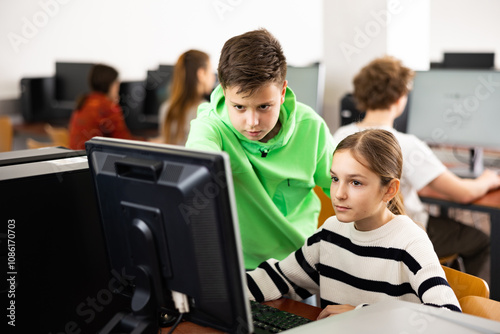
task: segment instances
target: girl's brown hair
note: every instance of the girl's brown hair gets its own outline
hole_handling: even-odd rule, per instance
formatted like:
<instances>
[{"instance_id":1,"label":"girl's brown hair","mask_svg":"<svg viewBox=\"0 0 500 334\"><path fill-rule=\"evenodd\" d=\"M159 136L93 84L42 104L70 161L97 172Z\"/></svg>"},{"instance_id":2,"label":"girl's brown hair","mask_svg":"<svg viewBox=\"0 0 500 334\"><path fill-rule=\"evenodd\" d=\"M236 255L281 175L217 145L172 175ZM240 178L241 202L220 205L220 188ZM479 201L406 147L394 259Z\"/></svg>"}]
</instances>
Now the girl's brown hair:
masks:
<instances>
[{"instance_id":1,"label":"girl's brown hair","mask_svg":"<svg viewBox=\"0 0 500 334\"><path fill-rule=\"evenodd\" d=\"M382 109L386 109L396 102L401 97L405 95L409 92L414 75L414 71L404 66L400 60L390 56L386 56L374 60L360 70L353 80L354 90L353 94L357 104L358 109L362 111Z\"/></svg>"},{"instance_id":2,"label":"girl's brown hair","mask_svg":"<svg viewBox=\"0 0 500 334\"><path fill-rule=\"evenodd\" d=\"M381 181L381 185L385 186L393 179L401 179L403 162L402 152L397 140L393 134L387 130L375 129L370 129L355 133L343 139L338 145L334 153L343 150L348 150L358 162L379 176ZM402 198L400 193L396 194L387 205L391 212L397 215L405 214Z\"/></svg>"},{"instance_id":3,"label":"girl's brown hair","mask_svg":"<svg viewBox=\"0 0 500 334\"><path fill-rule=\"evenodd\" d=\"M179 144L183 142L186 135L185 127L186 123L186 116L189 110L197 105L203 97L198 91L198 69L207 67L209 62L209 56L204 52L197 50L189 50L182 54L178 59L174 69L172 81L170 88L170 94L165 123L163 125L163 130L164 140L166 143Z\"/></svg>"}]
</instances>

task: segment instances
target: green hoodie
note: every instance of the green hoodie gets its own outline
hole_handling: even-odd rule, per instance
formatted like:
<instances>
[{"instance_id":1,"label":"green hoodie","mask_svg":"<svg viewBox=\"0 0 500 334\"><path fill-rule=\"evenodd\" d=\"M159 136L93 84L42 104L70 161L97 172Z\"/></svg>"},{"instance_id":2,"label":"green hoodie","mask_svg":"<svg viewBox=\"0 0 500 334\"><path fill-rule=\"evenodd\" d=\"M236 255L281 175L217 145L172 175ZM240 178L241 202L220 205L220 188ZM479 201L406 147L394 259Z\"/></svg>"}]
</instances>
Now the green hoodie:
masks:
<instances>
[{"instance_id":1,"label":"green hoodie","mask_svg":"<svg viewBox=\"0 0 500 334\"><path fill-rule=\"evenodd\" d=\"M312 189L318 184L328 195L331 181L329 173L333 151L335 146L330 132L324 120L309 107L296 101L293 91L287 88L284 102L281 107L279 116L282 126L280 132L266 143L249 140L235 129L230 121L222 89L220 85L212 93L210 101L199 106L197 119L191 121L191 128L186 146L199 149L227 152L230 157L243 250L246 269L254 269L262 262L270 258L281 260L289 254L302 246L306 238L313 234L317 227L321 203Z\"/></svg>"}]
</instances>

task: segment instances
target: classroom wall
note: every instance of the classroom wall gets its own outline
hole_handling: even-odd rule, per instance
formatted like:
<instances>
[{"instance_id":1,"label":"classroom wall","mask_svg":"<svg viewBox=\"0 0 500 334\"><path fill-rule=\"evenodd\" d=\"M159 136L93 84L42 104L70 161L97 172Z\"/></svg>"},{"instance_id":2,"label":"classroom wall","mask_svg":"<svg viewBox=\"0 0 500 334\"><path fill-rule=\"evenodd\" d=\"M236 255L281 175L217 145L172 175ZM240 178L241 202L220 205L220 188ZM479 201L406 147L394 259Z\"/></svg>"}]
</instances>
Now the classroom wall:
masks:
<instances>
[{"instance_id":1,"label":"classroom wall","mask_svg":"<svg viewBox=\"0 0 500 334\"><path fill-rule=\"evenodd\" d=\"M419 59L427 58L431 61L440 61L444 51L496 52L496 67L499 68L500 44L498 37L500 22L497 17L500 12L500 0L426 0L429 9L406 10L404 15L397 15L390 25L403 24L399 31L409 32L406 44L395 43L393 39L401 39L401 34L391 36L381 22L381 30L370 41L369 47L363 48L354 62L339 62L339 41L353 41L354 28L364 29L368 22L378 22L372 13L395 4L407 8L423 2L411 0L250 0L145 0L140 2L127 0L24 0L22 1L0 1L0 113L18 113L19 81L22 76L53 76L55 61L100 61L110 63L119 69L123 80L142 80L148 69L156 68L159 63L173 63L180 53L190 48L198 48L210 54L216 67L220 48L229 37L260 27L266 27L280 40L290 64L299 65L322 60L326 65L324 116L332 131L339 126L339 98L351 88L352 75L370 59L388 50L395 53L408 48L408 40L415 44L427 40L427 46L419 48Z\"/></svg>"},{"instance_id":2,"label":"classroom wall","mask_svg":"<svg viewBox=\"0 0 500 334\"><path fill-rule=\"evenodd\" d=\"M251 0L191 0L187 1L155 0L134 1L114 0L25 0L21 1L0 1L0 8L0 100L16 99L19 95L19 81L22 77L35 76L50 76L54 74L56 61L106 62L118 68L123 80L139 80L144 78L147 70L156 68L160 63L171 64L175 62L179 54L191 48L198 48L210 54L214 63L214 71L223 44L229 37L264 26L271 31L281 42L290 64L300 65L321 60L322 53L322 0L303 1L299 0Z\"/></svg>"}]
</instances>

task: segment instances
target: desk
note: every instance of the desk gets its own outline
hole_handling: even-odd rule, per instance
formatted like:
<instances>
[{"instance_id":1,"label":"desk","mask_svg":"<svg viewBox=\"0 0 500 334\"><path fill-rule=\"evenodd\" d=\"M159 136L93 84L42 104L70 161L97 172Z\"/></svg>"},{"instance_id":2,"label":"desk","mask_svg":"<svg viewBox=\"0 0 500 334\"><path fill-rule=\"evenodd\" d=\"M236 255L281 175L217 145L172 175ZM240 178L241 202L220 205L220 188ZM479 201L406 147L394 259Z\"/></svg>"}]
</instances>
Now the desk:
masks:
<instances>
[{"instance_id":1,"label":"desk","mask_svg":"<svg viewBox=\"0 0 500 334\"><path fill-rule=\"evenodd\" d=\"M491 257L490 261L491 265L490 292L490 298L500 301L500 189L495 190L488 193L486 195L470 204L460 204L449 200L444 196L434 191L427 186L418 193L422 201L429 204L435 204L445 208L459 208L474 211L486 212L490 214L491 228L490 237L491 253Z\"/></svg>"},{"instance_id":2,"label":"desk","mask_svg":"<svg viewBox=\"0 0 500 334\"><path fill-rule=\"evenodd\" d=\"M296 314L315 321L317 317L322 309L317 307L316 307L300 302L289 299L283 298L278 300L267 302L265 304L275 307L281 310ZM201 326L188 322L181 322L174 332L174 334L210 334L221 333L223 332L214 329ZM171 328L162 328L161 333L166 334Z\"/></svg>"},{"instance_id":3,"label":"desk","mask_svg":"<svg viewBox=\"0 0 500 334\"><path fill-rule=\"evenodd\" d=\"M289 334L334 333L364 334L369 333L402 334L418 333L433 334L451 333L458 334L476 334L481 333L496 334L500 333L500 322L439 308L397 300L391 299L330 317L294 328L285 333Z\"/></svg>"}]
</instances>

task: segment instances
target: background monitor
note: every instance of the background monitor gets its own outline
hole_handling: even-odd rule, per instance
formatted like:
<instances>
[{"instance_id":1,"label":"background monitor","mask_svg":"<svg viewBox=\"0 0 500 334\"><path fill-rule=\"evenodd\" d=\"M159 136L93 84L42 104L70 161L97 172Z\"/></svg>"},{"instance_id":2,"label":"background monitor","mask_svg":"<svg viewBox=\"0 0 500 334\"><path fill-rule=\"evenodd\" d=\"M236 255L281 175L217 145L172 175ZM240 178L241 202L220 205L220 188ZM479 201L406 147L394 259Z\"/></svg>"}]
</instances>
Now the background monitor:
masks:
<instances>
[{"instance_id":1,"label":"background monitor","mask_svg":"<svg viewBox=\"0 0 500 334\"><path fill-rule=\"evenodd\" d=\"M120 272L124 270L131 274L130 281L135 287L131 303L132 313L127 315L117 315L106 330L112 331L121 328L120 318L134 319L150 328L153 332L157 331L160 313L178 314L171 296L172 291L176 291L186 298L190 311L183 316L189 321L232 333L248 333L252 327L245 287L246 283L240 246L239 226L235 209L231 172L227 154L203 152L179 147L124 140L95 137L86 144L90 167L95 184L111 267Z\"/></svg>"},{"instance_id":2,"label":"background monitor","mask_svg":"<svg viewBox=\"0 0 500 334\"><path fill-rule=\"evenodd\" d=\"M440 70L436 69L428 71L417 71L409 102L409 111L407 132L413 134L430 144L443 144L458 147L500 149L500 137L498 133L498 124L500 124L500 72L489 70L462 70L456 69Z\"/></svg>"},{"instance_id":3,"label":"background monitor","mask_svg":"<svg viewBox=\"0 0 500 334\"><path fill-rule=\"evenodd\" d=\"M76 104L77 98L86 93L90 92L89 81L89 74L91 67L95 64L88 63L58 62L55 63L56 92L56 100L61 107L67 107L73 109Z\"/></svg>"},{"instance_id":4,"label":"background monitor","mask_svg":"<svg viewBox=\"0 0 500 334\"><path fill-rule=\"evenodd\" d=\"M325 77L324 70L324 66L320 63L315 63L308 66L297 67L288 65L286 78L288 81L288 85L296 95L298 101L307 105L314 109L318 114L322 115L323 109L324 81Z\"/></svg>"},{"instance_id":5,"label":"background monitor","mask_svg":"<svg viewBox=\"0 0 500 334\"><path fill-rule=\"evenodd\" d=\"M449 68L476 69L493 69L495 65L494 64L494 53L469 53L449 52L445 52L444 54L442 66L444 68Z\"/></svg>"},{"instance_id":6,"label":"background monitor","mask_svg":"<svg viewBox=\"0 0 500 334\"><path fill-rule=\"evenodd\" d=\"M160 65L158 70L151 71L147 71L146 86L146 95L144 109L144 114L151 117L154 121L158 122L159 108L163 102L165 102L169 97L169 86L172 79L174 67L173 65Z\"/></svg>"},{"instance_id":7,"label":"background monitor","mask_svg":"<svg viewBox=\"0 0 500 334\"><path fill-rule=\"evenodd\" d=\"M356 101L352 93L347 93L341 98L340 105L340 125L343 126L350 124L354 122L359 122L363 120L365 116L365 112L359 110L357 106ZM407 119L409 112L409 103L406 103L403 113L394 120L393 127L397 130L401 132L406 133L407 129ZM411 99L411 92L407 98Z\"/></svg>"}]
</instances>

